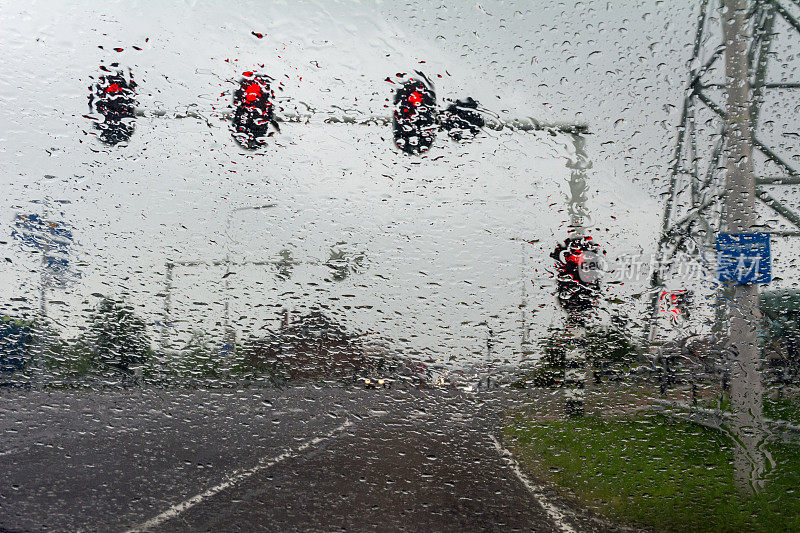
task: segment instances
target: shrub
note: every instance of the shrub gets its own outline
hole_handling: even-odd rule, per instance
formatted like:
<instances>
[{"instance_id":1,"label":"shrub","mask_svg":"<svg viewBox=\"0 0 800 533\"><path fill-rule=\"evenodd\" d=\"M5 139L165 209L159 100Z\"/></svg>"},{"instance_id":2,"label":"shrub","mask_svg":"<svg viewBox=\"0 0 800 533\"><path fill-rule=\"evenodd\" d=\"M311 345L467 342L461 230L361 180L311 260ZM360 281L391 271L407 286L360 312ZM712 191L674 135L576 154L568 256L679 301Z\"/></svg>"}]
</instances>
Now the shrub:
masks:
<instances>
[{"instance_id":1,"label":"shrub","mask_svg":"<svg viewBox=\"0 0 800 533\"><path fill-rule=\"evenodd\" d=\"M145 322L134 313L132 307L121 301L117 301L110 298L104 298L90 316L88 330L79 343L86 347L92 367L99 369L112 369L128 376L144 366L151 355L150 341L147 335Z\"/></svg>"}]
</instances>

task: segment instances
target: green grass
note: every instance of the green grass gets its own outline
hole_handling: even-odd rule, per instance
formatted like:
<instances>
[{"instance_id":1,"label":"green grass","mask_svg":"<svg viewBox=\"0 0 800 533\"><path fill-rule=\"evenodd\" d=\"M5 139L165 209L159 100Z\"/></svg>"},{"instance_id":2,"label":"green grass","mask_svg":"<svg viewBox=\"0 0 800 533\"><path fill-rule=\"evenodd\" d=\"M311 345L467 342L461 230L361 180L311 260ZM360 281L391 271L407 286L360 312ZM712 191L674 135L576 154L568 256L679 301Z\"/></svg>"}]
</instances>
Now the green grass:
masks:
<instances>
[{"instance_id":1,"label":"green grass","mask_svg":"<svg viewBox=\"0 0 800 533\"><path fill-rule=\"evenodd\" d=\"M781 398L771 399L764 398L764 416L770 418L784 420L796 424L800 424L800 398L794 397L785 397Z\"/></svg>"},{"instance_id":2,"label":"green grass","mask_svg":"<svg viewBox=\"0 0 800 533\"><path fill-rule=\"evenodd\" d=\"M524 467L536 477L550 482L583 505L594 508L612 520L667 531L800 531L800 447L791 445L773 445L771 452L778 466L771 472L767 487L761 494L748 498L739 495L734 487L732 442L721 432L651 414L641 414L634 418L610 420L588 415L584 419L532 422L519 415L506 429L504 437Z\"/></svg>"},{"instance_id":3,"label":"green grass","mask_svg":"<svg viewBox=\"0 0 800 533\"><path fill-rule=\"evenodd\" d=\"M763 414L765 417L777 420L781 420L800 425L800 397L793 395L789 395L777 398L770 398L765 395L763 402ZM705 399L698 404L702 407L720 409L727 411L731 411L731 402L729 394L725 393L720 396Z\"/></svg>"}]
</instances>

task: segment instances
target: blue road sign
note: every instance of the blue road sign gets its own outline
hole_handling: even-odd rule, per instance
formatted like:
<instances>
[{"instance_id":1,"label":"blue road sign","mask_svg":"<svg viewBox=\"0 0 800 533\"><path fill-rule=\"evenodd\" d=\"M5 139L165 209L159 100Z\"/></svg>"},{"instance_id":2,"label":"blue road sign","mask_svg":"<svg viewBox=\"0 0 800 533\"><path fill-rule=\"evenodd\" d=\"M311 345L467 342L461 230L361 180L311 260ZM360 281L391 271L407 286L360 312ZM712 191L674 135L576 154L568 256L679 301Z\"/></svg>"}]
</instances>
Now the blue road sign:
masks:
<instances>
[{"instance_id":1,"label":"blue road sign","mask_svg":"<svg viewBox=\"0 0 800 533\"><path fill-rule=\"evenodd\" d=\"M770 237L769 233L718 233L716 242L717 258L718 263L717 270L719 282L735 282L741 284L766 284L772 281L771 270Z\"/></svg>"},{"instance_id":2,"label":"blue road sign","mask_svg":"<svg viewBox=\"0 0 800 533\"><path fill-rule=\"evenodd\" d=\"M47 220L36 213L32 214L18 214L15 218L15 227L12 231L12 236L20 241L23 246L37 250L45 254L44 263L52 281L62 284L66 283L71 277L80 277L78 273L72 271L70 267L69 252L74 240L73 234L67 223Z\"/></svg>"},{"instance_id":3,"label":"blue road sign","mask_svg":"<svg viewBox=\"0 0 800 533\"><path fill-rule=\"evenodd\" d=\"M16 229L11 233L24 245L41 250L47 248L49 252L61 252L66 253L73 241L73 235L69 228L63 223L45 220L37 214L31 214L23 215L16 215L15 223Z\"/></svg>"}]
</instances>

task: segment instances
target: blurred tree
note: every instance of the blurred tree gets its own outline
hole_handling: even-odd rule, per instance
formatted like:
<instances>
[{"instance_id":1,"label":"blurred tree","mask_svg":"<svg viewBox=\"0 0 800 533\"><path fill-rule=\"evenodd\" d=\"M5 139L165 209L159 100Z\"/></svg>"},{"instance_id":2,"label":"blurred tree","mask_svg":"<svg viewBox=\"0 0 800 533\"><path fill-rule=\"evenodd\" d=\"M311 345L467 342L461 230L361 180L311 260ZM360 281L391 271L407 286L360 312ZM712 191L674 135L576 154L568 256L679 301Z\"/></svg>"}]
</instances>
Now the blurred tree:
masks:
<instances>
[{"instance_id":1,"label":"blurred tree","mask_svg":"<svg viewBox=\"0 0 800 533\"><path fill-rule=\"evenodd\" d=\"M595 328L587 333L587 357L593 371L594 379L597 383L604 378L622 377L631 365L635 364L637 360L637 347L624 323L615 323L609 326Z\"/></svg>"},{"instance_id":2,"label":"blurred tree","mask_svg":"<svg viewBox=\"0 0 800 533\"><path fill-rule=\"evenodd\" d=\"M558 327L550 327L544 337L539 340L538 345L542 355L533 371L529 381L532 381L533 386L542 387L557 387L563 384L566 361L566 355L568 347L568 341L564 328Z\"/></svg>"},{"instance_id":3,"label":"blurred tree","mask_svg":"<svg viewBox=\"0 0 800 533\"><path fill-rule=\"evenodd\" d=\"M760 308L762 316L761 333L761 341L764 347L764 354L768 368L780 382L797 383L800 379L800 313L800 290L769 290L760 295Z\"/></svg>"},{"instance_id":4,"label":"blurred tree","mask_svg":"<svg viewBox=\"0 0 800 533\"><path fill-rule=\"evenodd\" d=\"M331 247L328 261L324 264L332 271L332 277L334 281L343 281L352 273L361 273L365 268L364 263L366 255L362 252L351 252L347 250L345 242L338 242L335 246Z\"/></svg>"},{"instance_id":5,"label":"blurred tree","mask_svg":"<svg viewBox=\"0 0 800 533\"><path fill-rule=\"evenodd\" d=\"M637 360L637 350L636 345L630 333L627 321L616 316L611 325L594 328L587 333L586 348L588 363L593 370L595 381L622 376ZM568 332L563 327L550 327L545 336L539 340L538 346L541 356L527 380L535 386L546 387L562 387L566 365L566 354L572 342Z\"/></svg>"},{"instance_id":6,"label":"blurred tree","mask_svg":"<svg viewBox=\"0 0 800 533\"><path fill-rule=\"evenodd\" d=\"M286 281L290 279L292 275L295 262L291 250L287 249L284 249L279 252L280 259L274 266L276 270L276 277L281 281Z\"/></svg>"},{"instance_id":7,"label":"blurred tree","mask_svg":"<svg viewBox=\"0 0 800 533\"><path fill-rule=\"evenodd\" d=\"M0 375L7 376L25 368L31 356L31 349L33 345L33 324L28 321L16 319L5 316L0 316Z\"/></svg>"},{"instance_id":8,"label":"blurred tree","mask_svg":"<svg viewBox=\"0 0 800 533\"><path fill-rule=\"evenodd\" d=\"M213 381L219 379L223 374L223 362L218 351L213 348L214 343L204 331L193 328L191 337L184 347L180 350L180 354L174 364L172 370L178 377L193 380L206 380Z\"/></svg>"},{"instance_id":9,"label":"blurred tree","mask_svg":"<svg viewBox=\"0 0 800 533\"><path fill-rule=\"evenodd\" d=\"M247 379L265 378L277 385L285 384L290 378L290 365L282 351L282 337L271 333L267 337L259 338L252 337L245 342L242 350L237 352L233 371Z\"/></svg>"},{"instance_id":10,"label":"blurred tree","mask_svg":"<svg viewBox=\"0 0 800 533\"><path fill-rule=\"evenodd\" d=\"M93 366L99 366L116 369L124 374L129 375L146 363L152 353L150 342L146 332L146 324L142 319L135 315L131 306L119 301L106 297L99 304L90 316L88 329L82 340L87 347L91 355Z\"/></svg>"}]
</instances>

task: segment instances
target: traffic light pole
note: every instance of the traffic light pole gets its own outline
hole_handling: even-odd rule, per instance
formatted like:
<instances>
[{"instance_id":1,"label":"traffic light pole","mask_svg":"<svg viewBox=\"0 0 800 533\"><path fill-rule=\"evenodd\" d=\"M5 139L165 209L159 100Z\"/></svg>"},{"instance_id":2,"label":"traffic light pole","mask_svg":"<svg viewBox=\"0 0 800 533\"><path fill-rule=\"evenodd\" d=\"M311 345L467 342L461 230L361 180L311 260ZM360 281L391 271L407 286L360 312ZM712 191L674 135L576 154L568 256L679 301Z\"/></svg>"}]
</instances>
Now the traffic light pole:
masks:
<instances>
[{"instance_id":1,"label":"traffic light pole","mask_svg":"<svg viewBox=\"0 0 800 533\"><path fill-rule=\"evenodd\" d=\"M570 416L583 416L587 385L591 385L593 376L591 367L588 363L586 355L586 344L588 313L584 310L572 310L567 312L565 328L569 335L569 342L565 357L565 413ZM589 217L586 205L588 185L586 179L586 171L592 166L585 151L585 137L574 131L571 135L575 152L575 159L568 161L567 165L570 170L568 209L570 216L570 233L572 237L585 237Z\"/></svg>"},{"instance_id":2,"label":"traffic light pole","mask_svg":"<svg viewBox=\"0 0 800 533\"><path fill-rule=\"evenodd\" d=\"M736 487L745 492L757 492L763 487L766 468L762 407L763 386L760 371L760 352L757 333L760 316L758 304L758 285L754 284L730 284L726 289L732 296L729 307L728 351L732 359L731 400L733 414L732 431L735 443L734 463ZM748 49L752 36L748 29L748 16L750 5L749 0L724 0L723 19L723 32L725 44L725 67L727 92L725 125L727 132L725 211L724 226L728 233L747 233L756 231L757 218L755 209L756 187L753 159L751 104L752 97L748 75Z\"/></svg>"},{"instance_id":3,"label":"traffic light pole","mask_svg":"<svg viewBox=\"0 0 800 533\"><path fill-rule=\"evenodd\" d=\"M225 339L224 342L229 352L235 350L236 336L236 330L230 325L230 303L229 278L232 273L230 269L231 264L230 257L230 245L232 242L232 238L230 234L230 227L234 216L238 213L245 211L253 211L271 208L277 204L269 203L264 205L240 207L232 210L226 220L226 243L229 249L226 255L226 272L224 276L225 281L224 312L224 326L225 330L224 335Z\"/></svg>"},{"instance_id":4,"label":"traffic light pole","mask_svg":"<svg viewBox=\"0 0 800 533\"><path fill-rule=\"evenodd\" d=\"M521 287L520 302L519 306L520 310L520 335L521 333L520 347L521 361L524 361L525 357L531 352L529 334L529 326L527 318L528 309L528 300L527 287L530 277L527 270L527 262L526 260L527 250L526 246L538 241L538 239L527 239L519 237L514 237L510 240L520 242L521 250L520 248L521 258L520 265L521 269L520 273Z\"/></svg>"}]
</instances>

